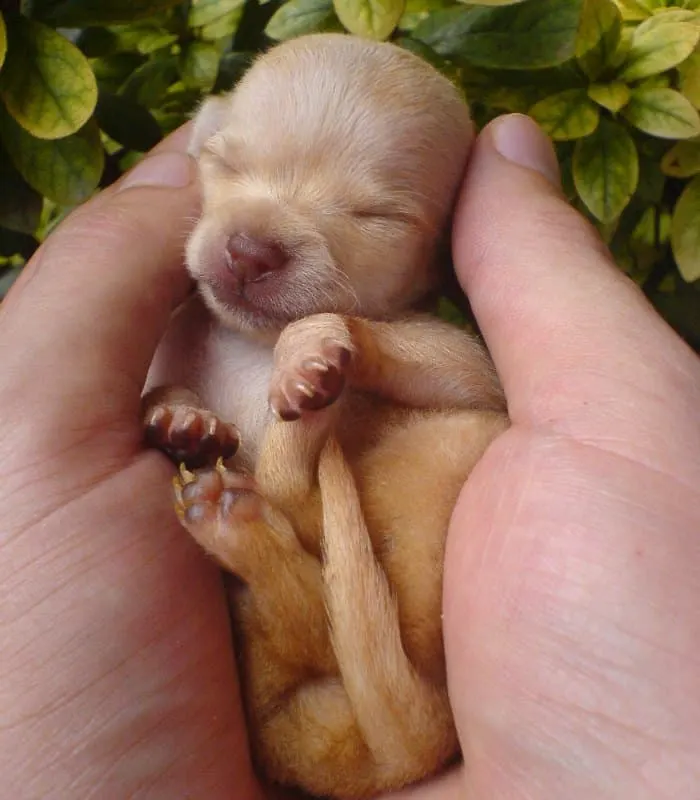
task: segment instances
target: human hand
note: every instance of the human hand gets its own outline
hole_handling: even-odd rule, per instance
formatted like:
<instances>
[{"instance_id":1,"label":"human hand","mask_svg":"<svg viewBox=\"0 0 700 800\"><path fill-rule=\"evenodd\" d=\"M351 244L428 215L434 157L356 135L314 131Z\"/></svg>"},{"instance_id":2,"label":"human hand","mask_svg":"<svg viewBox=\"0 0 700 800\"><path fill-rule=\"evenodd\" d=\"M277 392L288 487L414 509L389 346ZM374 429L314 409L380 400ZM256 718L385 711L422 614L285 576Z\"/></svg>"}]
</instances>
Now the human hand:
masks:
<instances>
[{"instance_id":1,"label":"human hand","mask_svg":"<svg viewBox=\"0 0 700 800\"><path fill-rule=\"evenodd\" d=\"M503 381L513 427L494 443L471 476L456 508L448 542L445 582L445 631L450 689L466 766L431 789L481 800L628 798L690 798L700 794L700 360L655 313L638 289L617 270L595 232L566 203L559 191L557 166L550 146L531 121L515 116L492 123L480 136L468 171L454 230L455 265Z\"/></svg>"},{"instance_id":2,"label":"human hand","mask_svg":"<svg viewBox=\"0 0 700 800\"><path fill-rule=\"evenodd\" d=\"M188 280L181 262L184 226L198 210L193 168L185 152L187 129L169 138L130 175L72 214L37 252L0 308L0 419L4 420L0 451L0 770L3 795L14 800L162 798L254 798L259 790L252 776L237 694L227 611L218 572L177 524L168 490L169 467L160 454L141 448L140 391L153 353L172 310L187 293Z\"/></svg>"}]
</instances>

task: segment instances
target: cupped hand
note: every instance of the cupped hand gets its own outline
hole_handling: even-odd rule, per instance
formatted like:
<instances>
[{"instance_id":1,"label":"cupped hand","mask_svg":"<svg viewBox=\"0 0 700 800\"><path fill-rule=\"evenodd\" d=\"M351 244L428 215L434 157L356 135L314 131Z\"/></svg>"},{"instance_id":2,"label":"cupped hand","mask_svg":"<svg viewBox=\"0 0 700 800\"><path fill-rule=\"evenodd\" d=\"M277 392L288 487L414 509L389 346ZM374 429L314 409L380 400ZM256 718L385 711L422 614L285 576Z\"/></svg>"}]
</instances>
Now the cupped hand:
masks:
<instances>
[{"instance_id":1,"label":"cupped hand","mask_svg":"<svg viewBox=\"0 0 700 800\"><path fill-rule=\"evenodd\" d=\"M465 486L453 518L446 559L445 628L450 690L466 763L444 788L480 800L678 799L700 796L700 360L653 311L640 291L617 269L596 234L563 200L553 150L534 124L524 117L502 117L482 132L470 164L459 207L453 240L456 268L504 383L513 425L489 450Z\"/></svg>"},{"instance_id":2,"label":"cupped hand","mask_svg":"<svg viewBox=\"0 0 700 800\"><path fill-rule=\"evenodd\" d=\"M170 505L168 466L160 454L142 450L139 412L140 392L147 369L170 312L189 290L181 255L188 222L197 213L198 195L193 164L185 153L187 129L169 138L124 179L72 214L39 249L0 308L0 506L0 795L17 800L150 798L211 800L256 797L259 791L252 777L238 699L227 612L218 572L181 530Z\"/></svg>"},{"instance_id":3,"label":"cupped hand","mask_svg":"<svg viewBox=\"0 0 700 800\"><path fill-rule=\"evenodd\" d=\"M700 603L700 502L700 364L615 267L597 237L561 197L553 152L531 122L512 116L481 133L468 173L455 228L455 261L506 388L513 425L490 449L465 487L450 531L445 586L445 627L451 694L465 757L462 768L407 794L477 798L675 798L692 796L700 780ZM12 798L248 798L260 794L249 767L225 605L216 570L174 522L167 491L168 467L158 454L142 451L138 409L141 383L169 313L188 289L180 261L187 220L198 210L191 165L182 153L185 131L170 139L133 174L72 215L40 250L0 309L1 419L0 497L5 505L0 528L0 776Z\"/></svg>"}]
</instances>

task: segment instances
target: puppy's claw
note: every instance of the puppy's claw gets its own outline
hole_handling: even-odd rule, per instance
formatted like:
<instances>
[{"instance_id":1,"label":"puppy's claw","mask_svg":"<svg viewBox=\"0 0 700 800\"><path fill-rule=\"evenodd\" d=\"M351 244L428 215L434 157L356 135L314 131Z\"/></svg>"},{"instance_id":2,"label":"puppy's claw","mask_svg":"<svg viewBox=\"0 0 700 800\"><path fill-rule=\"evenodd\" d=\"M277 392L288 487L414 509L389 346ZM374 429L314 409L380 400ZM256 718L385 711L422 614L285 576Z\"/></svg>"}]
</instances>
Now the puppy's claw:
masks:
<instances>
[{"instance_id":1,"label":"puppy's claw","mask_svg":"<svg viewBox=\"0 0 700 800\"><path fill-rule=\"evenodd\" d=\"M180 462L179 471L181 478L183 484L185 485L194 481L196 477L195 474L187 469L184 463Z\"/></svg>"}]
</instances>

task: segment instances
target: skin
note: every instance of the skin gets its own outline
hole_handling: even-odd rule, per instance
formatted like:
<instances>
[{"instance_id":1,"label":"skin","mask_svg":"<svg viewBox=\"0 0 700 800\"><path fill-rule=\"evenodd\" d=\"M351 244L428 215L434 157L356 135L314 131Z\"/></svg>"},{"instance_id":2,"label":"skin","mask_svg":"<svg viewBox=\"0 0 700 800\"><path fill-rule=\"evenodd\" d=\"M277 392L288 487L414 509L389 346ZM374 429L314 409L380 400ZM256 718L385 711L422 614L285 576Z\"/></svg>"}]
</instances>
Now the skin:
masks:
<instances>
[{"instance_id":1,"label":"skin","mask_svg":"<svg viewBox=\"0 0 700 800\"><path fill-rule=\"evenodd\" d=\"M408 793L419 798L674 798L692 796L700 778L700 608L698 604L700 445L700 363L613 265L596 236L537 169L554 174L549 145L519 119L493 124L479 137L466 179L455 231L456 265L505 385L514 425L485 455L463 490L449 534L444 601L448 675L453 706L467 767ZM0 416L4 421L0 486L6 509L0 528L0 661L1 681L0 772L7 795L20 798L149 797L259 798L262 794L249 768L218 574L168 516L168 468L159 455L140 449L140 388L171 309L185 294L179 227L169 223L198 213L195 189L140 188L107 192L69 217L35 258L0 310ZM496 152L510 124L510 155L530 166L518 167ZM160 149L183 151L184 142L175 138Z\"/></svg>"}]
</instances>

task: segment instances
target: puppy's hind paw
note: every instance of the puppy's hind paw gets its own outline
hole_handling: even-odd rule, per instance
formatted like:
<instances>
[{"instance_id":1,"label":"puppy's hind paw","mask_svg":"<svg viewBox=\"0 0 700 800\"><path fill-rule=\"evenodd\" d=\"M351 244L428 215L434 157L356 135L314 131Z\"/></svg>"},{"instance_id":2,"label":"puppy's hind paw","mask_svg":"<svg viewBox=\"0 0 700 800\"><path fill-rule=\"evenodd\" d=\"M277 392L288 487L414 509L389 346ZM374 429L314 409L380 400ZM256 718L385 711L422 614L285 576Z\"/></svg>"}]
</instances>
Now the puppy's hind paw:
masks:
<instances>
[{"instance_id":1,"label":"puppy's hind paw","mask_svg":"<svg viewBox=\"0 0 700 800\"><path fill-rule=\"evenodd\" d=\"M244 474L227 470L223 464L223 460L219 459L215 467L202 469L192 472L181 464L179 475L173 478L175 501L175 510L181 522L197 540L211 538L219 528L225 529L236 521L248 520L258 515L261 498L256 492L254 479ZM209 549L205 541L201 543Z\"/></svg>"}]
</instances>

